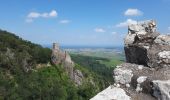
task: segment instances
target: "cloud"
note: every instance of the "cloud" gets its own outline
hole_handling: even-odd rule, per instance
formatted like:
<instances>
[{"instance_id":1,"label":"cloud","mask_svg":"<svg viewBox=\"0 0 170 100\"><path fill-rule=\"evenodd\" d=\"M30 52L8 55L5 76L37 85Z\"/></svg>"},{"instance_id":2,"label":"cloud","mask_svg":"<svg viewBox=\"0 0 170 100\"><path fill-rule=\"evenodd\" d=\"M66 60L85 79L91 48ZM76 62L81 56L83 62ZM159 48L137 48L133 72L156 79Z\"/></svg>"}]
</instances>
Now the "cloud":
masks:
<instances>
[{"instance_id":1,"label":"cloud","mask_svg":"<svg viewBox=\"0 0 170 100\"><path fill-rule=\"evenodd\" d=\"M131 24L137 24L137 21L136 20L128 19L124 22L122 22L116 25L116 27L126 27Z\"/></svg>"},{"instance_id":2,"label":"cloud","mask_svg":"<svg viewBox=\"0 0 170 100\"><path fill-rule=\"evenodd\" d=\"M142 16L143 14L143 12L137 9L134 9L130 8L128 9L124 12L125 17L126 16Z\"/></svg>"},{"instance_id":3,"label":"cloud","mask_svg":"<svg viewBox=\"0 0 170 100\"><path fill-rule=\"evenodd\" d=\"M54 10L52 10L49 14L50 17L55 17L59 14Z\"/></svg>"},{"instance_id":4,"label":"cloud","mask_svg":"<svg viewBox=\"0 0 170 100\"><path fill-rule=\"evenodd\" d=\"M41 18L51 18L59 16L58 15L57 11L56 10L52 10L52 11L48 13L46 12L42 13L36 12L30 12L27 16L26 22L33 22L34 19Z\"/></svg>"},{"instance_id":5,"label":"cloud","mask_svg":"<svg viewBox=\"0 0 170 100\"><path fill-rule=\"evenodd\" d=\"M117 32L111 32L112 35L117 35Z\"/></svg>"},{"instance_id":6,"label":"cloud","mask_svg":"<svg viewBox=\"0 0 170 100\"><path fill-rule=\"evenodd\" d=\"M70 20L62 20L58 23L65 24L67 24L71 22Z\"/></svg>"},{"instance_id":7,"label":"cloud","mask_svg":"<svg viewBox=\"0 0 170 100\"><path fill-rule=\"evenodd\" d=\"M106 32L104 29L100 28L95 28L94 31L100 33Z\"/></svg>"},{"instance_id":8,"label":"cloud","mask_svg":"<svg viewBox=\"0 0 170 100\"><path fill-rule=\"evenodd\" d=\"M30 12L32 13L29 13L27 17L30 18L36 18L40 17L40 13L34 12Z\"/></svg>"}]
</instances>

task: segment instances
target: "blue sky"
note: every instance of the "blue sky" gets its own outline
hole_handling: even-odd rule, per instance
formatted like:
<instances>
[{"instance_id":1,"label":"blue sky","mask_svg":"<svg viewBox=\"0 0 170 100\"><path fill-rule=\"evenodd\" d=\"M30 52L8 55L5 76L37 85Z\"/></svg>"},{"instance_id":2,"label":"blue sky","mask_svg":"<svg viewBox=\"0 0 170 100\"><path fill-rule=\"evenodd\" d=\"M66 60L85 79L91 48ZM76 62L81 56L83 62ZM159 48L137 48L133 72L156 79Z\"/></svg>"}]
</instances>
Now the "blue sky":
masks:
<instances>
[{"instance_id":1,"label":"blue sky","mask_svg":"<svg viewBox=\"0 0 170 100\"><path fill-rule=\"evenodd\" d=\"M50 44L54 42L58 42L62 45L87 46L116 46L123 45L123 39L127 32L127 24L131 23L135 23L136 21L152 19L156 20L158 25L158 31L162 33L170 33L170 0L0 0L0 29L6 30L15 33L24 39L29 40L36 43L43 44Z\"/></svg>"}]
</instances>

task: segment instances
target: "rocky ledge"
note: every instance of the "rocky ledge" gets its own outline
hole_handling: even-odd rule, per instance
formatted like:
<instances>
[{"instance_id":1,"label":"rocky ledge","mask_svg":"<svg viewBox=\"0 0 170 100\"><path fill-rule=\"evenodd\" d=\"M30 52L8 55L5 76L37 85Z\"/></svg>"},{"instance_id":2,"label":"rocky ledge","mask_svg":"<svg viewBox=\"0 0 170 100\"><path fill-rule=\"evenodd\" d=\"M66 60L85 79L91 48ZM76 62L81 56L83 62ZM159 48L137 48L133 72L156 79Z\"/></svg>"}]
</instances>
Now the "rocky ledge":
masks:
<instances>
[{"instance_id":1,"label":"rocky ledge","mask_svg":"<svg viewBox=\"0 0 170 100\"><path fill-rule=\"evenodd\" d=\"M156 30L156 22L152 20L148 21L138 22L137 24L129 25L128 29L128 33L126 37L125 38L125 47L124 47L126 58L126 63L119 65L114 69L113 73L113 77L115 81L114 85L110 86L113 89L109 90L107 89L103 91L97 95L93 98L90 100L102 100L97 98L104 96L104 100L170 100L170 35L160 35ZM121 94L118 90L122 90ZM108 92L112 92L113 93L108 93Z\"/></svg>"}]
</instances>

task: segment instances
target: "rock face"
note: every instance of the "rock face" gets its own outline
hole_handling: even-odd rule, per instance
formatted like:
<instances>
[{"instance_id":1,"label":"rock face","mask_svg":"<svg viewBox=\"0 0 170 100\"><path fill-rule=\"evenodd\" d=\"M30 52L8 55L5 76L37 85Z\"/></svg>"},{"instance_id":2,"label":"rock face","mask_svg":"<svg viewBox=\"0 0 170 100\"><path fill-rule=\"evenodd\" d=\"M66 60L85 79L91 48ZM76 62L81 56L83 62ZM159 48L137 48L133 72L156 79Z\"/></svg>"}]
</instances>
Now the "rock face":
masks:
<instances>
[{"instance_id":1,"label":"rock face","mask_svg":"<svg viewBox=\"0 0 170 100\"><path fill-rule=\"evenodd\" d=\"M75 82L77 85L81 85L83 80L83 76L84 77L81 71L76 69L74 72L74 78Z\"/></svg>"},{"instance_id":2,"label":"rock face","mask_svg":"<svg viewBox=\"0 0 170 100\"><path fill-rule=\"evenodd\" d=\"M133 76L129 82L130 86L130 87L127 88L126 83L121 84L123 83L121 81L117 81L117 77L122 78L118 80L123 80L127 78L127 76L122 77L121 73L119 76L114 76L116 84L120 84L120 88L121 87L128 92L130 97L135 100L137 96L139 100L144 100L144 96L146 100L156 99L163 100L170 100L170 36L168 35L159 35L159 34L156 30L156 25L155 21L151 20L151 21L140 22L135 25L130 25L128 29L128 34L125 39L125 48L124 46L126 58L127 63L120 65L115 69L113 73L115 74L116 69L117 70L121 70L132 72ZM123 75L123 71L122 72Z\"/></svg>"},{"instance_id":3,"label":"rock face","mask_svg":"<svg viewBox=\"0 0 170 100\"><path fill-rule=\"evenodd\" d=\"M154 82L153 80L153 87L154 91L153 95L159 99L165 100L169 100L170 98L170 80L166 81L155 80Z\"/></svg>"},{"instance_id":4,"label":"rock face","mask_svg":"<svg viewBox=\"0 0 170 100\"><path fill-rule=\"evenodd\" d=\"M74 68L75 64L74 63L71 59L70 55L65 51L63 51L60 49L58 44L57 43L53 43L53 45L51 59L52 64L57 65L62 65L64 68L66 72L69 76L76 84L77 85L81 85L84 77L81 71L77 69Z\"/></svg>"},{"instance_id":5,"label":"rock face","mask_svg":"<svg viewBox=\"0 0 170 100\"><path fill-rule=\"evenodd\" d=\"M156 86L155 84L155 80L163 81L168 80L170 79L170 67L165 67L158 69L160 70L153 68L148 68L150 67L134 64L128 63L124 63L120 65L113 71L114 75L113 76L115 80L115 84L119 84L121 88L125 90L129 95L132 99L132 100L136 100L137 96L139 100L144 100L145 97L145 100L154 100L156 99L155 97L160 97L160 100L168 100L170 99L161 99L161 98L161 96L157 96L154 94L158 93L160 94L166 90L162 91L164 89L160 89L157 84ZM119 70L117 69L122 70L128 70L133 73L130 74L133 74L129 83L122 83L121 81L117 81L115 77L115 70ZM122 77L122 76L123 75L119 74L120 79L118 80L122 80L126 79L127 76ZM169 89L170 87L165 84L161 84L165 87ZM167 84L170 84L170 81L167 81ZM128 84L131 86L127 87L127 85ZM156 96L154 97L153 97L152 95ZM161 92L156 92L159 91ZM117 75L116 77L118 77Z\"/></svg>"},{"instance_id":6,"label":"rock face","mask_svg":"<svg viewBox=\"0 0 170 100\"><path fill-rule=\"evenodd\" d=\"M160 33L156 32L156 22L152 20L150 21L140 22L135 25L130 25L128 29L128 34L125 39L125 47L126 61L130 63L142 64L143 65L150 67L157 67L170 66L170 62L168 56L162 58L160 55L160 54L165 55L170 52L170 36L166 35L160 35L158 34Z\"/></svg>"},{"instance_id":7,"label":"rock face","mask_svg":"<svg viewBox=\"0 0 170 100\"><path fill-rule=\"evenodd\" d=\"M133 78L132 70L130 70L126 69L126 70L119 68L118 68L114 70L114 78L116 83L127 84L129 84L131 81L132 76ZM121 67L121 66L120 65L120 67Z\"/></svg>"},{"instance_id":8,"label":"rock face","mask_svg":"<svg viewBox=\"0 0 170 100\"><path fill-rule=\"evenodd\" d=\"M126 96L126 93L123 89L115 87L109 86L108 88L99 93L94 97L89 100L130 100L130 98L127 94Z\"/></svg>"},{"instance_id":9,"label":"rock face","mask_svg":"<svg viewBox=\"0 0 170 100\"><path fill-rule=\"evenodd\" d=\"M125 38L125 47L124 47L126 58L126 63L119 65L114 69L113 73L113 77L115 81L114 86L118 87L124 90L131 100L170 100L170 35L159 35L159 34L156 30L156 22L152 20L149 21L139 22L137 24L131 25L128 28L128 33L126 37ZM116 92L115 94L119 92L114 91L112 92ZM112 100L110 99L105 99L108 100ZM120 99L115 99L118 100L122 100Z\"/></svg>"}]
</instances>

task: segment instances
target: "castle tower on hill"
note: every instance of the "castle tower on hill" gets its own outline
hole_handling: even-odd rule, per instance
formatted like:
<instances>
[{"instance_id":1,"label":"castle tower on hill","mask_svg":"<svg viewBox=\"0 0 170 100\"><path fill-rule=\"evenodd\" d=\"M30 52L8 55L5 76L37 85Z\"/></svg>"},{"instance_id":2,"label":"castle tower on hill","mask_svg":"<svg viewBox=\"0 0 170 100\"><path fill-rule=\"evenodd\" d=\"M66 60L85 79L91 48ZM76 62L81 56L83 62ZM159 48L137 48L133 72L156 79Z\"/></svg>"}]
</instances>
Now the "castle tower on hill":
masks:
<instances>
[{"instance_id":1,"label":"castle tower on hill","mask_svg":"<svg viewBox=\"0 0 170 100\"><path fill-rule=\"evenodd\" d=\"M76 72L74 72L74 69L75 65L73 61L72 61L70 56L69 53L65 52L67 51L62 50L59 48L59 44L57 43L53 43L52 51L51 60L52 64L56 65L60 65L60 63L65 70L68 75L69 75L70 79L72 79L75 83L76 85L80 85L82 84L83 76L82 72L80 70L76 69L75 68Z\"/></svg>"},{"instance_id":2,"label":"castle tower on hill","mask_svg":"<svg viewBox=\"0 0 170 100\"><path fill-rule=\"evenodd\" d=\"M53 43L53 50L59 50L59 44L57 43Z\"/></svg>"}]
</instances>

